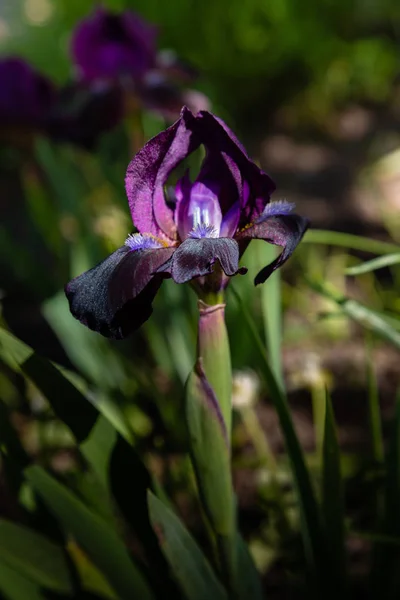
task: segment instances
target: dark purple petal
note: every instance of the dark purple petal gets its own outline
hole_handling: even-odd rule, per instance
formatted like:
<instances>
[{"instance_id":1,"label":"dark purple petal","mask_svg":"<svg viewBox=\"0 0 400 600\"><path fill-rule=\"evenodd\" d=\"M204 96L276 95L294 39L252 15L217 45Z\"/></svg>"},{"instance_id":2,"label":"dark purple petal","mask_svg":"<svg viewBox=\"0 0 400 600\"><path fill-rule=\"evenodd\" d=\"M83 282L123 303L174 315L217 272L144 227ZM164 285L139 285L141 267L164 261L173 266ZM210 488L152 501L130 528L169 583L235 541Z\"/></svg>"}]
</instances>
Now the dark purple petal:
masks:
<instances>
[{"instance_id":1,"label":"dark purple petal","mask_svg":"<svg viewBox=\"0 0 400 600\"><path fill-rule=\"evenodd\" d=\"M221 155L233 177L240 194L243 210L243 215L248 220L252 220L260 214L269 200L270 196L275 189L275 185L271 178L265 173L253 162L249 158L243 146L224 122L210 113L205 111L198 114L198 125L201 130L202 142L210 151L217 150ZM250 194L245 193L243 189L246 181L250 189Z\"/></svg>"},{"instance_id":2,"label":"dark purple petal","mask_svg":"<svg viewBox=\"0 0 400 600\"><path fill-rule=\"evenodd\" d=\"M248 241L251 239L262 239L272 244L280 246L284 249L282 252L272 263L261 270L255 278L255 285L262 283L270 276L273 271L279 267L290 257L301 240L309 225L309 220L301 216L294 214L281 214L267 217L251 226L238 233L235 238L239 243Z\"/></svg>"},{"instance_id":3,"label":"dark purple petal","mask_svg":"<svg viewBox=\"0 0 400 600\"><path fill-rule=\"evenodd\" d=\"M141 149L129 164L125 180L128 199L133 221L138 230L143 233L148 233L170 239L174 239L176 235L176 228L173 209L167 206L164 195L164 186L170 173L180 162L200 145L200 140L189 128L194 119L193 115L189 110L184 108L178 121L170 127L153 138Z\"/></svg>"},{"instance_id":4,"label":"dark purple petal","mask_svg":"<svg viewBox=\"0 0 400 600\"><path fill-rule=\"evenodd\" d=\"M153 274L170 256L173 248L161 248L133 251L126 245L117 250L98 265L77 277L67 284L65 292L69 302L71 313L84 324L91 329L98 332L107 337L122 339L139 327L148 319L152 312L151 304L162 282L163 276Z\"/></svg>"},{"instance_id":5,"label":"dark purple petal","mask_svg":"<svg viewBox=\"0 0 400 600\"><path fill-rule=\"evenodd\" d=\"M38 73L21 58L9 57L0 61L0 122L2 126L18 126L39 127L43 126L46 116L54 101L55 91L50 81L42 75Z\"/></svg>"},{"instance_id":6,"label":"dark purple petal","mask_svg":"<svg viewBox=\"0 0 400 600\"><path fill-rule=\"evenodd\" d=\"M213 264L218 261L226 275L231 276L239 272L239 247L235 240L227 238L204 238L188 238L176 249L174 253L166 263L160 266L157 272L162 273L169 273L176 283L184 283L189 281L194 278L207 275L213 272Z\"/></svg>"},{"instance_id":7,"label":"dark purple petal","mask_svg":"<svg viewBox=\"0 0 400 600\"><path fill-rule=\"evenodd\" d=\"M74 32L71 44L72 57L79 69L81 76L87 81L92 81L96 79L118 79L124 76L141 77L146 71L154 66L156 59L156 29L132 12L126 11L120 14L111 13L102 8L98 8L95 13L80 22Z\"/></svg>"}]
</instances>

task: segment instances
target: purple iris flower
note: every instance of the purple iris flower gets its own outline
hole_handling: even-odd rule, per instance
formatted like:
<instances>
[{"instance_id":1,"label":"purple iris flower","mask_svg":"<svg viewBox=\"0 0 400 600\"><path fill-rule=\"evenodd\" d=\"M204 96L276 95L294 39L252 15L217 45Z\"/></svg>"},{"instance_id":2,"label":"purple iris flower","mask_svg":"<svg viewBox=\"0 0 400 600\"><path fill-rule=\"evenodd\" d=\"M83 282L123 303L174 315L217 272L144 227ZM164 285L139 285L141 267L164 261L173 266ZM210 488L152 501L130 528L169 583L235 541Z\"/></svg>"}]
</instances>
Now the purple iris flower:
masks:
<instances>
[{"instance_id":1,"label":"purple iris flower","mask_svg":"<svg viewBox=\"0 0 400 600\"><path fill-rule=\"evenodd\" d=\"M45 77L37 72L22 59L15 57L8 57L0 61L0 122L3 128L8 126L15 127L41 128L44 124L48 112L54 100L54 90L50 81Z\"/></svg>"},{"instance_id":2,"label":"purple iris flower","mask_svg":"<svg viewBox=\"0 0 400 600\"><path fill-rule=\"evenodd\" d=\"M275 187L271 179L250 160L244 148L222 120L204 111L195 116L187 108L183 108L179 120L170 127L150 140L129 164L126 176L126 189L133 220L138 232L128 236L124 245L95 267L72 280L65 288L72 314L88 327L109 337L123 338L149 318L152 311L151 304L164 278L171 277L177 283L192 282L199 292L217 292L225 288L231 276L246 272L245 268L239 268L239 260L251 239L257 238L282 247L282 252L271 264L263 268L254 280L256 284L264 282L272 272L288 259L300 241L309 224L307 219L292 213L294 206L286 201L270 202L270 196ZM168 185L170 176L177 166L201 145L206 149L206 155L195 182L186 174L170 189Z\"/></svg>"},{"instance_id":3,"label":"purple iris flower","mask_svg":"<svg viewBox=\"0 0 400 600\"><path fill-rule=\"evenodd\" d=\"M94 13L82 21L73 34L71 48L74 61L78 66L80 77L88 82L96 80L120 80L126 77L136 79L140 78L156 64L156 40L157 32L155 27L147 23L134 13L129 10L119 14L111 13L102 8L98 8Z\"/></svg>"}]
</instances>

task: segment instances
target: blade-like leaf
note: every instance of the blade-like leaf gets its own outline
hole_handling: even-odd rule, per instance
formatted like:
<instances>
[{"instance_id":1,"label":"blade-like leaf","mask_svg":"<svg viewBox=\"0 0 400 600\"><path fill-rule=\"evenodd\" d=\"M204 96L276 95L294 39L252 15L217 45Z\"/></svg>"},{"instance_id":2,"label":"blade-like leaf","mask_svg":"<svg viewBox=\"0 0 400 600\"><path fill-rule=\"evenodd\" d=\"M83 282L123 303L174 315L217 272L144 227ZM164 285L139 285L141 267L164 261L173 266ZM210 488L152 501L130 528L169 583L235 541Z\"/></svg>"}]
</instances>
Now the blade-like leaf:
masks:
<instances>
[{"instance_id":1,"label":"blade-like leaf","mask_svg":"<svg viewBox=\"0 0 400 600\"><path fill-rule=\"evenodd\" d=\"M376 312L368 308L355 300L346 298L330 289L321 281L308 281L310 287L333 302L343 313L366 329L372 332L396 346L398 348L400 348L400 333L395 329L391 325L386 319Z\"/></svg>"},{"instance_id":2,"label":"blade-like leaf","mask_svg":"<svg viewBox=\"0 0 400 600\"><path fill-rule=\"evenodd\" d=\"M91 430L98 416L96 409L90 404L82 393L50 362L40 357L30 348L10 333L0 328L0 358L13 370L20 371L33 382L49 401L55 413L71 430L78 441L83 441Z\"/></svg>"},{"instance_id":3,"label":"blade-like leaf","mask_svg":"<svg viewBox=\"0 0 400 600\"><path fill-rule=\"evenodd\" d=\"M302 532L309 572L315 586L317 579L322 580L325 568L323 538L319 509L299 441L295 431L286 397L276 381L267 358L267 353L253 320L241 298L232 285L229 289L233 292L249 331L253 338L255 346L258 350L263 363L262 375L269 391L271 399L277 412L285 442L291 466L299 503L302 525Z\"/></svg>"},{"instance_id":4,"label":"blade-like leaf","mask_svg":"<svg viewBox=\"0 0 400 600\"><path fill-rule=\"evenodd\" d=\"M153 586L160 594L164 594L169 597L177 597L176 585L171 580L167 563L161 551L155 534L151 526L148 513L147 490L155 487L153 480L134 448L120 436L118 436L109 459L109 484L114 499L121 513L141 542L148 563L152 569L152 580ZM127 479L126 473L130 473Z\"/></svg>"},{"instance_id":5,"label":"blade-like leaf","mask_svg":"<svg viewBox=\"0 0 400 600\"><path fill-rule=\"evenodd\" d=\"M400 249L398 245L352 234L326 230L320 230L312 229L307 231L301 243L322 244L343 247L350 249L363 251L378 254L399 253Z\"/></svg>"},{"instance_id":6,"label":"blade-like leaf","mask_svg":"<svg viewBox=\"0 0 400 600\"><path fill-rule=\"evenodd\" d=\"M356 266L350 267L345 270L345 274L353 276L362 274L400 263L400 253L393 253L395 254L390 254L368 261L362 263Z\"/></svg>"},{"instance_id":7,"label":"blade-like leaf","mask_svg":"<svg viewBox=\"0 0 400 600\"><path fill-rule=\"evenodd\" d=\"M7 565L35 583L59 592L70 593L73 588L65 552L63 548L55 544L41 535L18 524L1 520L0 525L0 560Z\"/></svg>"},{"instance_id":8,"label":"blade-like leaf","mask_svg":"<svg viewBox=\"0 0 400 600\"><path fill-rule=\"evenodd\" d=\"M241 536L238 533L236 539L237 549L238 571L237 592L239 600L263 600L264 597L260 577L248 548L245 542Z\"/></svg>"},{"instance_id":9,"label":"blade-like leaf","mask_svg":"<svg viewBox=\"0 0 400 600\"><path fill-rule=\"evenodd\" d=\"M46 600L46 596L42 592L37 584L28 579L12 568L0 560L0 588L1 598L7 600Z\"/></svg>"},{"instance_id":10,"label":"blade-like leaf","mask_svg":"<svg viewBox=\"0 0 400 600\"><path fill-rule=\"evenodd\" d=\"M227 600L227 595L212 570L210 565L195 541L177 516L168 508L153 494L149 492L148 497L150 518L153 528L157 535L162 549L185 596L189 600Z\"/></svg>"},{"instance_id":11,"label":"blade-like leaf","mask_svg":"<svg viewBox=\"0 0 400 600\"><path fill-rule=\"evenodd\" d=\"M379 534L384 537L400 538L400 515L399 511L400 501L400 393L396 401L395 411L386 459L385 495L384 508ZM371 594L375 597L394 599L399 597L400 589L400 579L399 566L400 550L398 546L378 541L374 544L373 555L373 561L371 571Z\"/></svg>"},{"instance_id":12,"label":"blade-like leaf","mask_svg":"<svg viewBox=\"0 0 400 600\"><path fill-rule=\"evenodd\" d=\"M264 325L265 336L271 368L278 383L283 389L283 377L281 351L282 325L280 271L276 270L263 285L258 287L261 300L261 306ZM263 243L258 245L259 255L259 269L263 268L267 264L269 264L277 257L276 248L270 244Z\"/></svg>"},{"instance_id":13,"label":"blade-like leaf","mask_svg":"<svg viewBox=\"0 0 400 600\"><path fill-rule=\"evenodd\" d=\"M326 539L326 544L331 566L337 576L331 580L331 585L334 585L337 596L343 598L346 592L345 538L343 489L340 465L340 451L336 431L331 400L326 393L325 414L325 424L323 442L322 481L322 514Z\"/></svg>"},{"instance_id":14,"label":"blade-like leaf","mask_svg":"<svg viewBox=\"0 0 400 600\"><path fill-rule=\"evenodd\" d=\"M153 596L147 583L138 568L132 561L122 541L118 536L113 528L100 517L89 510L77 497L38 466L33 466L24 470L28 481L43 500L52 514L60 521L65 529L73 535L79 544L103 573L110 584L122 599L140 598L142 600L151 600Z\"/></svg>"}]
</instances>

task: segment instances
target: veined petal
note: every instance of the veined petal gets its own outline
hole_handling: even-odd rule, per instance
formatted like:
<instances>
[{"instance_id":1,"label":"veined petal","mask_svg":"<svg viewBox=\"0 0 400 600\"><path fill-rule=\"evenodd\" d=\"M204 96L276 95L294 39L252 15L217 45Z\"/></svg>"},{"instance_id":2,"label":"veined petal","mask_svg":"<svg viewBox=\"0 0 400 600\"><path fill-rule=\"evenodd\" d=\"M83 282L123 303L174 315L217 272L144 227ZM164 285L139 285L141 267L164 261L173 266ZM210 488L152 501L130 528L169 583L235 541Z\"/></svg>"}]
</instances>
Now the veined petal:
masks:
<instances>
[{"instance_id":1,"label":"veined petal","mask_svg":"<svg viewBox=\"0 0 400 600\"><path fill-rule=\"evenodd\" d=\"M255 285L265 282L274 270L279 267L290 257L301 240L309 225L309 220L301 216L294 214L272 214L240 232L235 237L238 242L245 241L252 239L262 239L272 244L280 246L284 249L282 252L273 262L262 269L257 275L255 279Z\"/></svg>"},{"instance_id":2,"label":"veined petal","mask_svg":"<svg viewBox=\"0 0 400 600\"><path fill-rule=\"evenodd\" d=\"M223 121L205 110L198 114L198 122L201 129L203 142L206 148L217 149L233 177L240 194L241 205L243 209L243 217L250 220L255 219L262 212L276 186L271 178L257 166L254 162L250 160L243 146L230 129ZM250 190L244 189L247 184Z\"/></svg>"},{"instance_id":3,"label":"veined petal","mask_svg":"<svg viewBox=\"0 0 400 600\"><path fill-rule=\"evenodd\" d=\"M161 265L157 271L159 273L169 273L176 283L186 283L194 278L207 275L213 272L213 264L218 261L226 275L231 276L239 272L239 247L235 240L227 238L204 238L188 238L176 249L174 253L165 264Z\"/></svg>"},{"instance_id":4,"label":"veined petal","mask_svg":"<svg viewBox=\"0 0 400 600\"><path fill-rule=\"evenodd\" d=\"M136 250L132 250L129 246L125 245L117 250L95 267L77 277L67 284L65 292L69 302L71 313L80 321L91 329L98 332L107 337L122 339L141 326L150 316L152 312L151 304L162 282L163 276L153 274L171 255L175 249L167 247Z\"/></svg>"},{"instance_id":5,"label":"veined petal","mask_svg":"<svg viewBox=\"0 0 400 600\"><path fill-rule=\"evenodd\" d=\"M190 128L190 124L195 118L189 110L184 108L178 121L170 127L153 138L139 151L128 166L125 183L133 221L139 231L170 239L174 239L176 232L173 209L166 205L163 187L170 173L180 162L200 145L200 140Z\"/></svg>"}]
</instances>

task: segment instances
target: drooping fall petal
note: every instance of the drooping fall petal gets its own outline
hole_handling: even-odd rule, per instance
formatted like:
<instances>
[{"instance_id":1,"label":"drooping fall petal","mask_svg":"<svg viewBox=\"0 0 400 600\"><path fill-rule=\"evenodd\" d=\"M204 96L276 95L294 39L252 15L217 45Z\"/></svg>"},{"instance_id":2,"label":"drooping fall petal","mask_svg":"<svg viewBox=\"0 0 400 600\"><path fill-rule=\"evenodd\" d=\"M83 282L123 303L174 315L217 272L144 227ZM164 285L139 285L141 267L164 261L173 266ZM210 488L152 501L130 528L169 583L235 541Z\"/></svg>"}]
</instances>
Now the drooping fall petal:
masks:
<instances>
[{"instance_id":1,"label":"drooping fall petal","mask_svg":"<svg viewBox=\"0 0 400 600\"><path fill-rule=\"evenodd\" d=\"M290 257L301 240L309 225L309 220L301 216L294 214L274 214L273 207L269 215L247 228L238 233L235 237L239 242L254 239L262 239L272 244L280 246L284 249L279 256L270 264L263 268L257 275L255 279L255 285L262 283L270 276L272 272L283 264Z\"/></svg>"},{"instance_id":2,"label":"drooping fall petal","mask_svg":"<svg viewBox=\"0 0 400 600\"><path fill-rule=\"evenodd\" d=\"M174 248L154 248L138 250L133 250L126 245L117 250L95 267L73 279L65 288L71 312L75 317L92 330L100 332L104 336L119 339L123 338L139 327L148 319L152 312L151 304L163 280L163 275L153 275L158 267L168 259Z\"/></svg>"},{"instance_id":3,"label":"drooping fall petal","mask_svg":"<svg viewBox=\"0 0 400 600\"><path fill-rule=\"evenodd\" d=\"M178 247L168 261L159 268L157 272L169 273L176 283L185 283L196 277L208 275L214 271L214 263L218 261L222 269L226 275L232 276L239 272L239 247L235 240L227 238L219 238L203 237L201 238L188 238Z\"/></svg>"}]
</instances>

